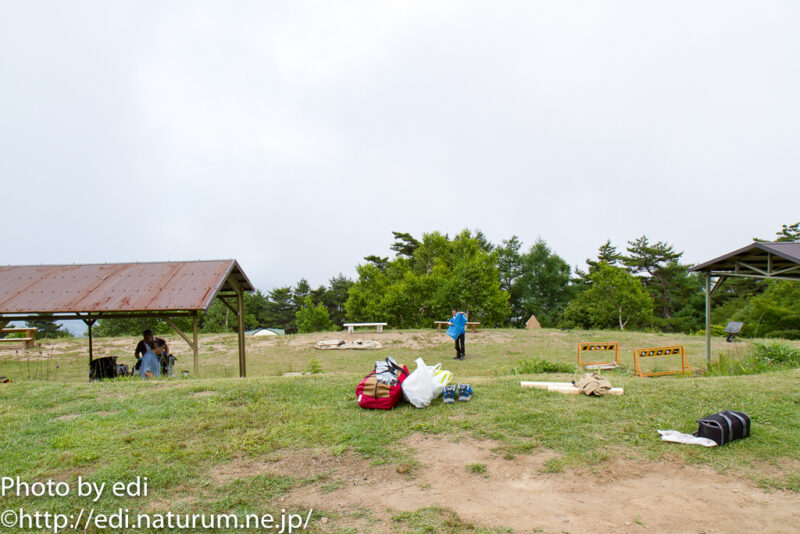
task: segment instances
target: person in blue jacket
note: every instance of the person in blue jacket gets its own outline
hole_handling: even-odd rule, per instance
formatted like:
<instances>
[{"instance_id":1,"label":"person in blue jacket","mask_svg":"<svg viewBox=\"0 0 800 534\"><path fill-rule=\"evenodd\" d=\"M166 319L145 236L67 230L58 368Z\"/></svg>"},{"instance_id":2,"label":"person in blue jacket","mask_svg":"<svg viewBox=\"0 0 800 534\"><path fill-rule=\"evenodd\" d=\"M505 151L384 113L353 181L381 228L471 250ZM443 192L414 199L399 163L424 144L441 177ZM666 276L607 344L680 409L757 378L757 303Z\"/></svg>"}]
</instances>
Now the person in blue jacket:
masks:
<instances>
[{"instance_id":1,"label":"person in blue jacket","mask_svg":"<svg viewBox=\"0 0 800 534\"><path fill-rule=\"evenodd\" d=\"M452 319L450 319L447 334L455 340L456 355L454 359L464 360L465 356L465 327L467 320L466 315L462 312L452 309Z\"/></svg>"},{"instance_id":2,"label":"person in blue jacket","mask_svg":"<svg viewBox=\"0 0 800 534\"><path fill-rule=\"evenodd\" d=\"M146 345L147 349L141 358L141 365L139 371L141 378L148 379L160 376L161 365L159 359L166 345L163 341L154 341L152 348L150 345Z\"/></svg>"}]
</instances>

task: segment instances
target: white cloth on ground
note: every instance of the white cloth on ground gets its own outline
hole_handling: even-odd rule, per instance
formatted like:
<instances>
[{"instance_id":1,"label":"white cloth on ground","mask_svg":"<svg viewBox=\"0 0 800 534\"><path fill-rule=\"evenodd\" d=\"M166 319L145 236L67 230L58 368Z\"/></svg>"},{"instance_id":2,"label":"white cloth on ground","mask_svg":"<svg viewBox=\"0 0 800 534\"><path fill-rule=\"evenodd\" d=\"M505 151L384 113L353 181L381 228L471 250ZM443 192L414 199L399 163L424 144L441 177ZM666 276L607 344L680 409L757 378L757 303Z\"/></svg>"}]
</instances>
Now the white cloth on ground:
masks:
<instances>
[{"instance_id":1,"label":"white cloth on ground","mask_svg":"<svg viewBox=\"0 0 800 534\"><path fill-rule=\"evenodd\" d=\"M701 445L707 447L717 446L716 442L707 438L698 437L673 430L658 430L662 440L676 443Z\"/></svg>"}]
</instances>

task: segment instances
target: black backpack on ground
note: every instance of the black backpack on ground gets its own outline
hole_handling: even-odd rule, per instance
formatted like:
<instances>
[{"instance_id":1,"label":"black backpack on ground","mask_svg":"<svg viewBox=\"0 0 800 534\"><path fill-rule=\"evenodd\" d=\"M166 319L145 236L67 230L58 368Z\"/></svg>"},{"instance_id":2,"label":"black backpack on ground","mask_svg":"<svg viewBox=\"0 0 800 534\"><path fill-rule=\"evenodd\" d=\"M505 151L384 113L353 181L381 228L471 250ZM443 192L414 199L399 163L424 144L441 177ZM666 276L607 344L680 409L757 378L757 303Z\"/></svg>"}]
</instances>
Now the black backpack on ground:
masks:
<instances>
[{"instance_id":1,"label":"black backpack on ground","mask_svg":"<svg viewBox=\"0 0 800 534\"><path fill-rule=\"evenodd\" d=\"M749 416L746 413L729 410L710 415L697 421L699 426L695 436L710 439L716 442L720 446L735 440L744 438L750 436L750 427L751 421Z\"/></svg>"},{"instance_id":2,"label":"black backpack on ground","mask_svg":"<svg viewBox=\"0 0 800 534\"><path fill-rule=\"evenodd\" d=\"M90 381L95 380L102 380L105 378L115 378L117 375L117 367L116 363L117 357L104 357L100 358L96 358L90 362L90 370L89 377Z\"/></svg>"}]
</instances>

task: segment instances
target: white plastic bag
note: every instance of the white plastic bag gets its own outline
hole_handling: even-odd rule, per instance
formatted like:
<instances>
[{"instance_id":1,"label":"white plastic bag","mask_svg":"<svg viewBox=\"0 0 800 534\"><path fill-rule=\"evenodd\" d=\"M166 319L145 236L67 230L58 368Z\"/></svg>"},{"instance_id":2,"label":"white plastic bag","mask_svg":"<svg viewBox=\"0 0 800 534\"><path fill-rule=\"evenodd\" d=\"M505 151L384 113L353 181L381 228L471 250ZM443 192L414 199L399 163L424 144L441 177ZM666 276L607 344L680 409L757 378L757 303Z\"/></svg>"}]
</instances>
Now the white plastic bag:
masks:
<instances>
[{"instance_id":1,"label":"white plastic bag","mask_svg":"<svg viewBox=\"0 0 800 534\"><path fill-rule=\"evenodd\" d=\"M421 408L427 407L435 397L434 392L434 375L437 368L435 367L426 365L422 358L416 359L417 368L402 382L402 389L404 398L416 407Z\"/></svg>"},{"instance_id":2,"label":"white plastic bag","mask_svg":"<svg viewBox=\"0 0 800 534\"><path fill-rule=\"evenodd\" d=\"M452 373L449 371L440 369L441 365L440 363L433 367L436 369L434 373L433 379L433 383L434 397L435 398L441 395L445 385L447 385L452 379Z\"/></svg>"}]
</instances>

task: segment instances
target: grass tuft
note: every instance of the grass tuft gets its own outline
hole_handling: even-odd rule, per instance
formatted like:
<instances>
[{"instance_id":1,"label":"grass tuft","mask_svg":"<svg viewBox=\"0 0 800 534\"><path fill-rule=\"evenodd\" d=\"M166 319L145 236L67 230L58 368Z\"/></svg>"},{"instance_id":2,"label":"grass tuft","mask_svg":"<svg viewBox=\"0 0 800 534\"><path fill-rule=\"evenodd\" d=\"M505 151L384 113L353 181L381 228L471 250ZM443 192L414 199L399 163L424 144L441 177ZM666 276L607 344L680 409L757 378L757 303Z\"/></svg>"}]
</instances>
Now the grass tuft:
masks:
<instances>
[{"instance_id":1,"label":"grass tuft","mask_svg":"<svg viewBox=\"0 0 800 534\"><path fill-rule=\"evenodd\" d=\"M575 372L576 367L572 365L563 362L551 361L536 358L519 360L518 364L510 369L504 374L511 375L543 374L548 373L571 373Z\"/></svg>"}]
</instances>

